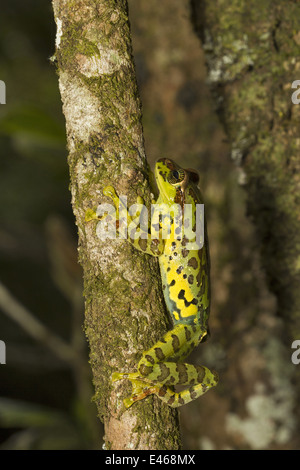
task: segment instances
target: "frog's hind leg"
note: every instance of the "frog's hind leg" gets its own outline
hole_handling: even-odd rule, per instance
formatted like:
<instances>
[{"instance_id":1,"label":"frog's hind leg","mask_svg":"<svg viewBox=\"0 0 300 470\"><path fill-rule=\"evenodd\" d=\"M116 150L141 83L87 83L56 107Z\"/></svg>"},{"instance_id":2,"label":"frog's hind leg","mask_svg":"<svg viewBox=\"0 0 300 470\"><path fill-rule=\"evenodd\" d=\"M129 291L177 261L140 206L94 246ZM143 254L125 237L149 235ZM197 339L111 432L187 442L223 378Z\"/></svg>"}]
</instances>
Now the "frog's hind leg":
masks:
<instances>
[{"instance_id":1,"label":"frog's hind leg","mask_svg":"<svg viewBox=\"0 0 300 470\"><path fill-rule=\"evenodd\" d=\"M152 394L156 395L165 403L174 408L184 405L206 393L208 390L216 385L218 381L218 377L216 372L212 372L205 367L199 366L195 366L188 364L180 364L185 368L189 369L189 380L194 383L197 379L198 382L190 386L179 392L176 392L173 386L169 386L165 384L157 383L148 383L138 379L130 378L132 386L132 392L130 396L124 400L125 407L128 408L137 401L141 400Z\"/></svg>"},{"instance_id":2,"label":"frog's hind leg","mask_svg":"<svg viewBox=\"0 0 300 470\"><path fill-rule=\"evenodd\" d=\"M193 325L188 325L178 324L150 349L144 352L141 359L138 364L137 372L129 373L122 373L116 372L112 374L112 380L114 381L126 378L130 380L133 387L133 391L130 397L125 400L125 406L129 407L133 403L151 394L155 394L163 401L174 407L180 406L202 395L212 387L216 385L218 381L217 374L204 367L185 363L183 361L195 346L204 339L207 333L206 328L200 328ZM183 391L177 392L172 388L177 385L187 386Z\"/></svg>"},{"instance_id":3,"label":"frog's hind leg","mask_svg":"<svg viewBox=\"0 0 300 470\"><path fill-rule=\"evenodd\" d=\"M179 324L172 330L167 332L164 336L161 341L159 341L151 348L147 351L144 351L141 359L138 364L137 368L138 372L129 373L125 372L113 372L111 378L113 382L126 378L127 378L131 381L136 380L141 380L147 382L159 381L157 379L160 374L160 369L168 358L172 361L178 361L182 362L202 339L206 334L205 330L199 332L193 327ZM176 364L175 364L170 364L173 370Z\"/></svg>"},{"instance_id":4,"label":"frog's hind leg","mask_svg":"<svg viewBox=\"0 0 300 470\"><path fill-rule=\"evenodd\" d=\"M218 380L217 374L208 370L210 378L207 382L204 381L195 385L193 385L179 392L174 391L173 389L165 385L162 386L159 390L154 392L160 399L171 407L176 408L188 403L194 400L207 392L211 388L217 384Z\"/></svg>"}]
</instances>

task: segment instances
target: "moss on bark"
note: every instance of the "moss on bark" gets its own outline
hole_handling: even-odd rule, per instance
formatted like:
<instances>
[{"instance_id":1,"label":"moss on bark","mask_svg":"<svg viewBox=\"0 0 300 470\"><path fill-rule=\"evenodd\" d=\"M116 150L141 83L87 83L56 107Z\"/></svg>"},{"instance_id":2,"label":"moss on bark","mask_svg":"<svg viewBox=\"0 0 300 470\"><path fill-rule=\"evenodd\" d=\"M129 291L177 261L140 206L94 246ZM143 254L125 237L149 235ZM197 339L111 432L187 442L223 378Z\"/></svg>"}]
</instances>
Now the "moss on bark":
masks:
<instances>
[{"instance_id":1,"label":"moss on bark","mask_svg":"<svg viewBox=\"0 0 300 470\"><path fill-rule=\"evenodd\" d=\"M102 195L103 187L112 183L119 194L127 195L129 204L135 202L137 195L142 196L146 202L150 202L150 189L148 179L148 170L144 150L141 120L141 111L131 50L131 42L126 1L118 0L95 1L89 0L67 1L53 0L54 13L57 26L56 57L58 65L59 83L66 123L69 155L72 201L79 237L79 260L83 267L86 304L85 330L90 346L90 359L95 385L95 398L100 416L105 422L106 447L114 449L179 449L180 443L177 412L165 406L154 396L137 404L125 412L121 399L130 391L129 385L121 382L112 387L109 379L112 371L134 369L142 351L156 341L166 329L167 323L162 297L157 261L134 251L126 241L111 240L100 241L96 234L96 223L85 221L86 211L105 201Z\"/></svg>"},{"instance_id":2,"label":"moss on bark","mask_svg":"<svg viewBox=\"0 0 300 470\"><path fill-rule=\"evenodd\" d=\"M283 319L284 328L279 339L285 342L286 348L285 353L286 369L290 369L290 349L293 339L300 339L300 221L299 214L300 186L299 127L300 107L291 103L292 82L300 76L299 60L300 3L293 1L247 0L220 0L213 2L202 0L191 0L194 24L205 48L209 82L218 106L219 114L232 144L232 158L241 170L242 179L247 195L248 214L256 226L258 247L271 291L276 295L278 315ZM300 393L299 375L295 369L294 374L298 397ZM300 418L297 407L298 425Z\"/></svg>"}]
</instances>

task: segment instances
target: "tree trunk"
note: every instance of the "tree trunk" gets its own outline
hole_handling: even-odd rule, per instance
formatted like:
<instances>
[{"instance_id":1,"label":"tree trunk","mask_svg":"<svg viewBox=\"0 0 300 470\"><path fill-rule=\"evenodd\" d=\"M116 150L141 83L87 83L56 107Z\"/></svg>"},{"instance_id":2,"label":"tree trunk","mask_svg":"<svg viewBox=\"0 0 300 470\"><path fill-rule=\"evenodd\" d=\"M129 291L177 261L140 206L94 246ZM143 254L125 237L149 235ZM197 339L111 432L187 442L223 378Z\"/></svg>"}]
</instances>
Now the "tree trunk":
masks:
<instances>
[{"instance_id":1,"label":"tree trunk","mask_svg":"<svg viewBox=\"0 0 300 470\"><path fill-rule=\"evenodd\" d=\"M284 369L278 370L278 379L291 365L291 345L293 340L300 338L300 220L299 213L300 191L299 125L300 107L291 102L292 82L299 78L300 4L294 1L248 0L213 2L202 0L191 0L193 20L205 50L208 69L208 79L217 103L220 116L232 145L232 158L241 170L241 178L248 196L248 212L254 222L261 253L261 261L266 273L270 289L277 297L278 316L282 319L281 339L286 345L284 356ZM300 395L300 379L295 365L293 373L298 399ZM298 426L300 422L299 409L297 405Z\"/></svg>"},{"instance_id":2,"label":"tree trunk","mask_svg":"<svg viewBox=\"0 0 300 470\"><path fill-rule=\"evenodd\" d=\"M161 337L167 326L157 261L132 249L127 241L113 240L102 241L96 236L96 222L85 222L86 210L95 208L102 202L111 202L102 197L102 188L111 183L119 194L128 195L128 206L136 202L137 195L142 196L147 204L150 199L150 191L141 124L141 111L132 56L127 4L126 0L78 0L74 1L52 0L57 28L56 45L56 59L58 66L60 90L66 122L73 210L78 228L79 244L79 260L83 267L86 304L85 329L90 348L90 359L94 380L96 401L100 417L104 420L106 449L179 449L180 441L177 411L165 406L157 397L150 397L132 406L129 410L125 411L122 400L130 391L130 386L124 381L111 385L110 378L112 371L134 370L142 351L150 346Z\"/></svg>"}]
</instances>

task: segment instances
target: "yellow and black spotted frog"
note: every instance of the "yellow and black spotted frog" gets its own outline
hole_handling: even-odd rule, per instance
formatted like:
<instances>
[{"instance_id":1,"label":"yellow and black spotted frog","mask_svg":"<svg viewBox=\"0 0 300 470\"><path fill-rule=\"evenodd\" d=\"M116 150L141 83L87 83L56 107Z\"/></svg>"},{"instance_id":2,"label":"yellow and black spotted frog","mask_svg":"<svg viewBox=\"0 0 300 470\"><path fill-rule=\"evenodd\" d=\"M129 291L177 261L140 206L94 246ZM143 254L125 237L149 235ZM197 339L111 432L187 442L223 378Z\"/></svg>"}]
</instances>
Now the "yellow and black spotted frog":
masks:
<instances>
[{"instance_id":1,"label":"yellow and black spotted frog","mask_svg":"<svg viewBox=\"0 0 300 470\"><path fill-rule=\"evenodd\" d=\"M218 383L218 375L203 366L195 366L185 362L186 358L199 343L205 340L208 333L208 321L210 304L209 259L206 228L204 230L204 244L190 247L190 242L186 236L182 236L182 229L188 226L195 231L197 210L197 205L203 204L201 193L197 186L199 178L195 170L184 170L171 160L164 158L156 162L155 169L155 177L159 192L159 196L154 207L164 207L168 213L166 218L162 217L158 224L155 218L155 208L151 220L159 236L143 238L133 238L128 230L128 240L140 251L158 257L165 301L173 323L173 328L148 350L143 352L135 372L113 372L112 377L113 382L125 378L130 379L132 386L132 395L123 401L127 409L135 402L153 393L171 407L179 407L199 397ZM105 188L104 194L113 199L115 206L119 206L120 200L111 186ZM187 205L191 208L190 217L184 220L185 214L184 210ZM163 229L170 234L165 239L162 235ZM180 385L182 390L177 393L175 389L175 385ZM128 214L128 220L132 220Z\"/></svg>"}]
</instances>

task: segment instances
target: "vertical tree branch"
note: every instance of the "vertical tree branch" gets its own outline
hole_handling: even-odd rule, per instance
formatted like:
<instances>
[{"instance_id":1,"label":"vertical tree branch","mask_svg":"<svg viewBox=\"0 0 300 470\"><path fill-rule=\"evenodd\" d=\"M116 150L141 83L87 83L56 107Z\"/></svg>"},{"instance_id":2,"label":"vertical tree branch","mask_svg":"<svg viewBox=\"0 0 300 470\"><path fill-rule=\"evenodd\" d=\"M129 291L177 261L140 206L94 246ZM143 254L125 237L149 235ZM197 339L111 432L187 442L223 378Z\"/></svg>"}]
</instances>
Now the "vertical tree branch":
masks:
<instances>
[{"instance_id":1,"label":"vertical tree branch","mask_svg":"<svg viewBox=\"0 0 300 470\"><path fill-rule=\"evenodd\" d=\"M180 442L177 412L161 403L156 397L150 397L125 411L121 400L130 392L130 385L121 382L111 387L110 376L112 371L134 369L142 351L154 343L166 329L166 324L157 261L134 251L126 241L111 240L101 241L97 238L95 222L85 222L85 212L103 202L102 189L108 184L113 184L119 194L127 195L129 205L135 202L138 194L149 202L150 194L141 123L141 111L132 56L127 4L126 0L52 0L57 28L56 54L59 76L59 84L66 123L71 184L72 203L79 235L79 258L83 268L86 304L85 328L90 347L90 358L96 392L95 397L100 416L105 424L106 447L114 449L176 449L180 447Z\"/></svg>"}]
</instances>

